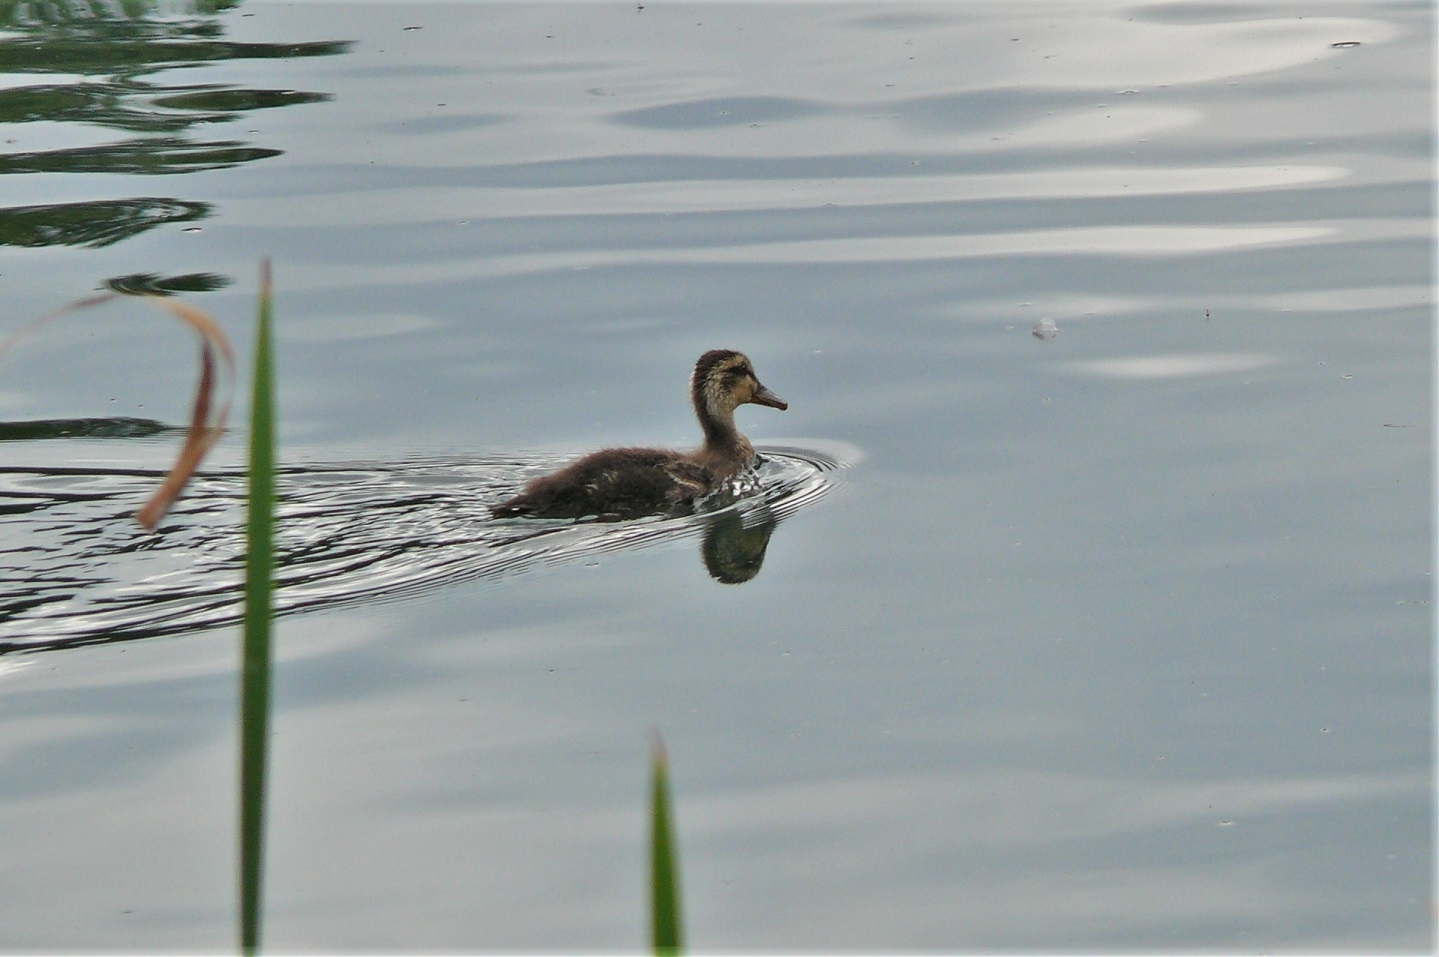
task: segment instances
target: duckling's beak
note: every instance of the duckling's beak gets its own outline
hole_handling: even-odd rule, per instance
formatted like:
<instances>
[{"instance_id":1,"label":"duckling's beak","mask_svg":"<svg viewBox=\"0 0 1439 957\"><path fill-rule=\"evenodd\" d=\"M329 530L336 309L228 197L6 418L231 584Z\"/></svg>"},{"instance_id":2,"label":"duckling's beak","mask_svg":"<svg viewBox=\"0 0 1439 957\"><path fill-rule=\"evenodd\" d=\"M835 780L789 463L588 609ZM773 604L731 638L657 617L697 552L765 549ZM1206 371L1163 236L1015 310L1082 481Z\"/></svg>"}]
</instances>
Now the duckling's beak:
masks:
<instances>
[{"instance_id":1,"label":"duckling's beak","mask_svg":"<svg viewBox=\"0 0 1439 957\"><path fill-rule=\"evenodd\" d=\"M752 403L787 411L788 403L762 385L757 383L757 387L749 400Z\"/></svg>"}]
</instances>

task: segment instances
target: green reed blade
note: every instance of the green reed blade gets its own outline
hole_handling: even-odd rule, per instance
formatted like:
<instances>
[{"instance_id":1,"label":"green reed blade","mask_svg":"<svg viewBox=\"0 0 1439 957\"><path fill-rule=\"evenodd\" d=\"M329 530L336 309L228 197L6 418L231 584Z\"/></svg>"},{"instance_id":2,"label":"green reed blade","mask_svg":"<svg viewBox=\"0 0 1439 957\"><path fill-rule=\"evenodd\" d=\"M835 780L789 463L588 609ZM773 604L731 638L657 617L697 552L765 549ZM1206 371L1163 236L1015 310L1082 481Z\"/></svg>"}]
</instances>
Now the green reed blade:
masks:
<instances>
[{"instance_id":1,"label":"green reed blade","mask_svg":"<svg viewBox=\"0 0 1439 957\"><path fill-rule=\"evenodd\" d=\"M651 923L653 948L656 954L677 955L683 947L682 914L677 853L670 803L667 760L662 740L656 734L652 754L651 833Z\"/></svg>"},{"instance_id":2,"label":"green reed blade","mask_svg":"<svg viewBox=\"0 0 1439 957\"><path fill-rule=\"evenodd\" d=\"M271 349L271 287L269 262L264 260L262 268L251 404L241 685L240 850L240 947L244 954L256 954L260 940L264 830L265 787L270 699L270 642L274 555L275 458L274 453L274 397Z\"/></svg>"}]
</instances>

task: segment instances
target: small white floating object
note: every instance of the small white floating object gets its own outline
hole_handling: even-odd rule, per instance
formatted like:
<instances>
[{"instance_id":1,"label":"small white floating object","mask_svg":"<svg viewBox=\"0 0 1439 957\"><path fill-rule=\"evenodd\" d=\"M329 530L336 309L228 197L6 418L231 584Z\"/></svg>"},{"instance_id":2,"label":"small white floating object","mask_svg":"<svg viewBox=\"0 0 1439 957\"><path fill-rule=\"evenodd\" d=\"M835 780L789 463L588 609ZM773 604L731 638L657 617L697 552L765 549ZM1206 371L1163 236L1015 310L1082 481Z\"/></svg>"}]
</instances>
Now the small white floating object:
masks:
<instances>
[{"instance_id":1,"label":"small white floating object","mask_svg":"<svg viewBox=\"0 0 1439 957\"><path fill-rule=\"evenodd\" d=\"M1059 334L1059 329L1053 320L1048 318L1044 318L1033 327L1031 331L1032 336L1042 341L1047 341L1051 340Z\"/></svg>"}]
</instances>

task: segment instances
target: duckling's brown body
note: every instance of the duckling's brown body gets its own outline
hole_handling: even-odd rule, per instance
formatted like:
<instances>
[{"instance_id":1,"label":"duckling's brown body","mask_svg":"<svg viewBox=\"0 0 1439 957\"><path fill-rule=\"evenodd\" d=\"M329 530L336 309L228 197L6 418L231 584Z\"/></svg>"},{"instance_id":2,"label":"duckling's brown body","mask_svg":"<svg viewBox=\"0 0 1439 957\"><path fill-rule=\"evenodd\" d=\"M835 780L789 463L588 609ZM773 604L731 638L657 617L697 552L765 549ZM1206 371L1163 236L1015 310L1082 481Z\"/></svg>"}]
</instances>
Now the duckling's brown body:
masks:
<instances>
[{"instance_id":1,"label":"duckling's brown body","mask_svg":"<svg viewBox=\"0 0 1439 957\"><path fill-rule=\"evenodd\" d=\"M760 384L747 357L731 350L710 350L698 360L691 381L691 398L704 435L704 443L690 453L648 448L617 448L595 452L550 475L532 480L521 494L490 509L495 516L627 518L676 511L719 488L751 466L756 456L750 442L735 428L734 411L740 404L753 403L784 410L788 404Z\"/></svg>"}]
</instances>

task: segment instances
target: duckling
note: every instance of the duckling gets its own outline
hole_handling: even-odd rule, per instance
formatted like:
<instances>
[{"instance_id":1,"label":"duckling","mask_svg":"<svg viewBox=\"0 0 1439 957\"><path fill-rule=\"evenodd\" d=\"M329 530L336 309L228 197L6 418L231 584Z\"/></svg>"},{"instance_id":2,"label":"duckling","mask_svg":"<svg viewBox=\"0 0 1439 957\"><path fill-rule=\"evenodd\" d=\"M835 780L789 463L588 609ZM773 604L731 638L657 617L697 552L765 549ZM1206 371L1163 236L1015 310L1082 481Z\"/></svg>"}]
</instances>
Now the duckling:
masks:
<instances>
[{"instance_id":1,"label":"duckling","mask_svg":"<svg viewBox=\"0 0 1439 957\"><path fill-rule=\"evenodd\" d=\"M786 411L788 404L760 383L747 356L732 350L710 350L697 360L690 382L691 400L703 433L703 444L693 451L683 452L651 448L616 448L594 452L549 475L532 480L519 495L490 508L494 517L519 516L570 518L593 515L603 518L628 518L682 510L749 468L756 458L752 444L735 428L734 411L740 404L751 403Z\"/></svg>"}]
</instances>

